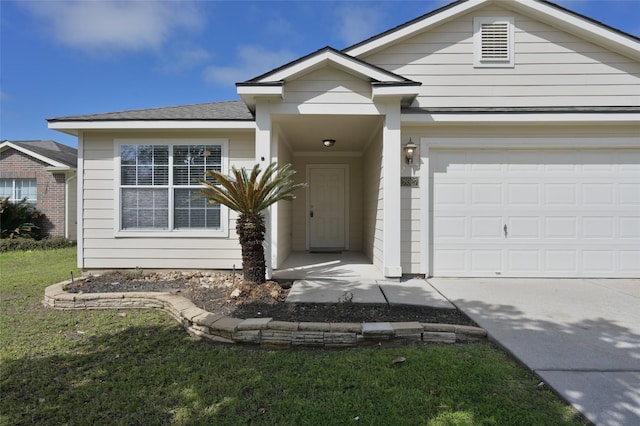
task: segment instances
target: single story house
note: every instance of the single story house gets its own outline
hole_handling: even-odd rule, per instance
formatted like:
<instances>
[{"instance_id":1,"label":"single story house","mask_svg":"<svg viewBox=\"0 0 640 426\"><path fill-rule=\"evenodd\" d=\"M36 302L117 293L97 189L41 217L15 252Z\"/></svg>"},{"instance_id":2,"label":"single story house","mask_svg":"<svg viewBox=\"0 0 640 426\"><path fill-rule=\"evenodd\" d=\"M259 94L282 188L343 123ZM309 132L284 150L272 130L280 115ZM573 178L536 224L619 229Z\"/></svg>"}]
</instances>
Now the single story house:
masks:
<instances>
[{"instance_id":1,"label":"single story house","mask_svg":"<svg viewBox=\"0 0 640 426\"><path fill-rule=\"evenodd\" d=\"M268 227L266 254L270 274L293 252L350 250L364 253L386 278L418 273L428 276L485 277L640 277L640 39L544 0L460 0L342 50L326 47L237 85L240 100L48 119L50 128L78 136L80 201L78 234L79 266L86 269L117 268L229 268L242 262L232 211L207 204L196 192L204 170L292 163L299 179L310 185L292 202L280 202L265 213Z\"/></svg>"},{"instance_id":2,"label":"single story house","mask_svg":"<svg viewBox=\"0 0 640 426\"><path fill-rule=\"evenodd\" d=\"M51 140L43 141L5 141L0 142L0 198L9 198L11 202L17 202L25 198L46 217L44 233L49 236L60 236L73 240L77 239L77 182L76 177L77 149Z\"/></svg>"}]
</instances>

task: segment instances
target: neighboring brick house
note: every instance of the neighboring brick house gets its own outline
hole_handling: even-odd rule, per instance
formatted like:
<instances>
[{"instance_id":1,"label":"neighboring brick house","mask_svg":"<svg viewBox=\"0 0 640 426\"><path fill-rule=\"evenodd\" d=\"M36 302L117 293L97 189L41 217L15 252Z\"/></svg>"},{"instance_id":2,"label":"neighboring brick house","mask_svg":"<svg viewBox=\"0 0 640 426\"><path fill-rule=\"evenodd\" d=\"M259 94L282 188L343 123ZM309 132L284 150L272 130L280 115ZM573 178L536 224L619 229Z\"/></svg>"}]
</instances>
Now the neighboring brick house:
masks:
<instances>
[{"instance_id":1,"label":"neighboring brick house","mask_svg":"<svg viewBox=\"0 0 640 426\"><path fill-rule=\"evenodd\" d=\"M50 236L63 236L72 240L76 240L77 196L77 149L50 140L48 141L1 141L0 146L0 198L10 197L11 201L18 201L25 198L47 217L44 233Z\"/></svg>"}]
</instances>

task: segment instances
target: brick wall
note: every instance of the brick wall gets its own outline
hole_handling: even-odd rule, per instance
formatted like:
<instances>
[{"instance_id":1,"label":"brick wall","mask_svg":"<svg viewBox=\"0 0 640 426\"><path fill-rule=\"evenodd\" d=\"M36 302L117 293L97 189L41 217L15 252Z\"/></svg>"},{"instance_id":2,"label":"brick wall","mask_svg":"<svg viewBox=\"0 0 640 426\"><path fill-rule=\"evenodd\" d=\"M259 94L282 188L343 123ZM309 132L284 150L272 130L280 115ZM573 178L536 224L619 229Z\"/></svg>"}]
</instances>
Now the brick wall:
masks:
<instances>
[{"instance_id":1,"label":"brick wall","mask_svg":"<svg viewBox=\"0 0 640 426\"><path fill-rule=\"evenodd\" d=\"M12 149L8 149L0 153L0 178L36 179L37 185L37 201L36 208L47 216L44 232L51 236L65 236L65 182L66 178L64 173L53 173L46 170L47 164L23 153Z\"/></svg>"}]
</instances>

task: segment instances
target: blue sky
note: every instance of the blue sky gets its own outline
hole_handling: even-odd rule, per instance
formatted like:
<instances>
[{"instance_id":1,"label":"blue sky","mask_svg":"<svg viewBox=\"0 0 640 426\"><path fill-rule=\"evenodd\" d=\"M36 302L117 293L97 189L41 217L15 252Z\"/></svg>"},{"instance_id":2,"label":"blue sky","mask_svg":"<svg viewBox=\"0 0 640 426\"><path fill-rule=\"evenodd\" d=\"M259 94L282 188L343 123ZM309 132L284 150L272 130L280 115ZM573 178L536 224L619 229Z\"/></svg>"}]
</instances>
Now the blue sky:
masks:
<instances>
[{"instance_id":1,"label":"blue sky","mask_svg":"<svg viewBox=\"0 0 640 426\"><path fill-rule=\"evenodd\" d=\"M228 1L164 2L142 1L117 2L109 1L0 1L0 140L49 139L76 146L75 138L47 129L46 118L69 115L116 111L237 99L234 82L246 80L327 45L341 49L449 3L445 1ZM557 0L556 3L634 35L640 37L640 0Z\"/></svg>"}]
</instances>

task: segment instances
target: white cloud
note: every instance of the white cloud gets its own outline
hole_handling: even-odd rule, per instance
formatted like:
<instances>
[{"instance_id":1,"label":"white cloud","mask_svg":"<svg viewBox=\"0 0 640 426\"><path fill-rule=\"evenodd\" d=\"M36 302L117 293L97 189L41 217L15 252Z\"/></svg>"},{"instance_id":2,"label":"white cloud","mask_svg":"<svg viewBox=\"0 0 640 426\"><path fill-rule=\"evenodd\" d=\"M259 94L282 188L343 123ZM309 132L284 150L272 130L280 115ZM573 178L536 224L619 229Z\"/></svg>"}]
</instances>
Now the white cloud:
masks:
<instances>
[{"instance_id":1,"label":"white cloud","mask_svg":"<svg viewBox=\"0 0 640 426\"><path fill-rule=\"evenodd\" d=\"M183 72L194 68L210 60L212 55L209 51L201 47L195 46L190 46L182 44L174 45L164 50L158 69L162 72L170 74L179 74Z\"/></svg>"},{"instance_id":2,"label":"white cloud","mask_svg":"<svg viewBox=\"0 0 640 426\"><path fill-rule=\"evenodd\" d=\"M383 20L383 14L378 10L372 9L371 7L357 6L347 6L336 10L336 15L338 28L337 29L340 38L349 45L362 41L376 34Z\"/></svg>"},{"instance_id":3,"label":"white cloud","mask_svg":"<svg viewBox=\"0 0 640 426\"><path fill-rule=\"evenodd\" d=\"M204 73L205 80L217 84L222 84L226 85L247 80L262 74L282 65L298 57L294 52L285 49L278 51L271 51L259 46L253 45L245 45L239 47L236 55L238 60L236 65L228 66L211 66L207 67Z\"/></svg>"},{"instance_id":4,"label":"white cloud","mask_svg":"<svg viewBox=\"0 0 640 426\"><path fill-rule=\"evenodd\" d=\"M177 2L130 1L41 1L23 3L32 13L43 21L45 30L51 33L58 42L68 46L88 51L131 51L146 49L159 49L176 29L199 28L203 24L201 16L193 3Z\"/></svg>"}]
</instances>

